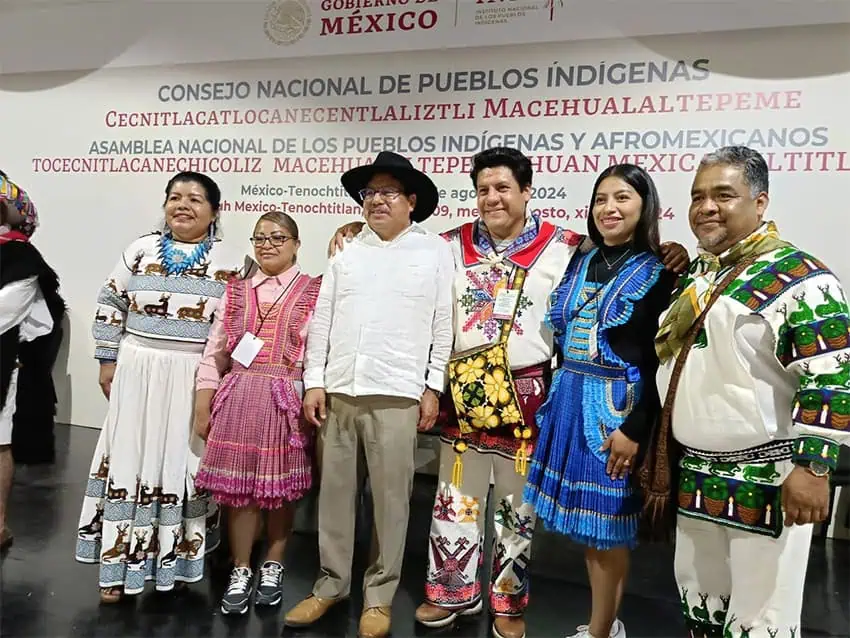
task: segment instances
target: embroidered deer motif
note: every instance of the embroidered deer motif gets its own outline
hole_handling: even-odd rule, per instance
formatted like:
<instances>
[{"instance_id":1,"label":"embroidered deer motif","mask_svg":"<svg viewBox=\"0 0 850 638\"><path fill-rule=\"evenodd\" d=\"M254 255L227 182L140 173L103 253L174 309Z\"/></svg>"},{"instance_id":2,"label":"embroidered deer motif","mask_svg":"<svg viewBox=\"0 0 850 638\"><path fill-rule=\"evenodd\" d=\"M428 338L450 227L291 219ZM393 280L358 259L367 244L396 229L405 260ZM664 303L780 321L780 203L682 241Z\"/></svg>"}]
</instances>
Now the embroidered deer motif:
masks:
<instances>
[{"instance_id":1,"label":"embroidered deer motif","mask_svg":"<svg viewBox=\"0 0 850 638\"><path fill-rule=\"evenodd\" d=\"M78 529L79 534L82 538L84 536L97 535L102 530L103 512L103 505L97 503L96 508L96 513L88 525L83 526Z\"/></svg>"},{"instance_id":2,"label":"embroidered deer motif","mask_svg":"<svg viewBox=\"0 0 850 638\"><path fill-rule=\"evenodd\" d=\"M127 498L128 494L128 490L123 488L114 489L114 479L110 477L108 482L107 491L107 500L123 500Z\"/></svg>"},{"instance_id":3,"label":"embroidered deer motif","mask_svg":"<svg viewBox=\"0 0 850 638\"><path fill-rule=\"evenodd\" d=\"M236 275L235 271L219 270L214 273L214 277L215 281L220 282L226 282L232 277Z\"/></svg>"},{"instance_id":4,"label":"embroidered deer motif","mask_svg":"<svg viewBox=\"0 0 850 638\"><path fill-rule=\"evenodd\" d=\"M174 564L177 559L177 550L182 533L182 528L173 529L173 543L172 548L169 552L162 556L161 563L162 567L168 567Z\"/></svg>"},{"instance_id":5,"label":"embroidered deer motif","mask_svg":"<svg viewBox=\"0 0 850 638\"><path fill-rule=\"evenodd\" d=\"M138 254L135 259L131 268L131 275L138 275L140 272L140 265L143 258L143 254Z\"/></svg>"},{"instance_id":6,"label":"embroidered deer motif","mask_svg":"<svg viewBox=\"0 0 850 638\"><path fill-rule=\"evenodd\" d=\"M106 286L109 290L110 290L116 294L118 294L119 293L115 279L109 279Z\"/></svg>"},{"instance_id":7,"label":"embroidered deer motif","mask_svg":"<svg viewBox=\"0 0 850 638\"><path fill-rule=\"evenodd\" d=\"M147 556L154 556L158 554L160 550L160 546L158 536L158 527L154 527L151 536L149 544L146 550Z\"/></svg>"},{"instance_id":8,"label":"embroidered deer motif","mask_svg":"<svg viewBox=\"0 0 850 638\"><path fill-rule=\"evenodd\" d=\"M815 375L813 380L818 387L833 386L850 386L850 354L835 355L835 359L839 366L839 371L831 373L821 374Z\"/></svg>"},{"instance_id":9,"label":"embroidered deer motif","mask_svg":"<svg viewBox=\"0 0 850 638\"><path fill-rule=\"evenodd\" d=\"M139 313L139 308L137 304L136 297L135 293L129 296L130 305L128 309L130 313Z\"/></svg>"},{"instance_id":10,"label":"embroidered deer motif","mask_svg":"<svg viewBox=\"0 0 850 638\"><path fill-rule=\"evenodd\" d=\"M111 318L109 323L112 325L119 325L119 326L123 324L123 317L119 316L117 312L114 310L111 314Z\"/></svg>"},{"instance_id":11,"label":"embroidered deer motif","mask_svg":"<svg viewBox=\"0 0 850 638\"><path fill-rule=\"evenodd\" d=\"M202 278L206 277L209 266L208 262L206 265L190 268L185 271L185 275L188 275L197 277Z\"/></svg>"},{"instance_id":12,"label":"embroidered deer motif","mask_svg":"<svg viewBox=\"0 0 850 638\"><path fill-rule=\"evenodd\" d=\"M177 310L177 319L186 319L203 320L205 307L208 301L208 298L201 298L198 302L195 307L182 307Z\"/></svg>"},{"instance_id":13,"label":"embroidered deer motif","mask_svg":"<svg viewBox=\"0 0 850 638\"><path fill-rule=\"evenodd\" d=\"M200 532L196 532L192 539L186 538L185 537L181 540L176 549L178 556L184 556L188 558L192 558L196 557L204 541L204 537Z\"/></svg>"},{"instance_id":14,"label":"embroidered deer motif","mask_svg":"<svg viewBox=\"0 0 850 638\"><path fill-rule=\"evenodd\" d=\"M165 293L161 295L159 304L146 304L143 309L145 314L149 316L157 316L168 317L168 307L170 295L171 294Z\"/></svg>"},{"instance_id":15,"label":"embroidered deer motif","mask_svg":"<svg viewBox=\"0 0 850 638\"><path fill-rule=\"evenodd\" d=\"M156 262L149 264L145 267L144 274L146 275L165 275L166 271L164 267L160 264Z\"/></svg>"},{"instance_id":16,"label":"embroidered deer motif","mask_svg":"<svg viewBox=\"0 0 850 638\"><path fill-rule=\"evenodd\" d=\"M799 293L795 293L791 296L798 302L798 309L788 315L789 321L794 325L798 325L812 322L816 318L813 311L805 300L805 291L800 291Z\"/></svg>"},{"instance_id":17,"label":"embroidered deer motif","mask_svg":"<svg viewBox=\"0 0 850 638\"><path fill-rule=\"evenodd\" d=\"M817 315L824 318L838 314L848 312L848 308L847 304L834 298L830 292L830 287L828 283L824 285L817 285L823 295L825 302L816 306L814 310Z\"/></svg>"},{"instance_id":18,"label":"embroidered deer motif","mask_svg":"<svg viewBox=\"0 0 850 638\"><path fill-rule=\"evenodd\" d=\"M102 455L100 463L96 472L91 475L92 478L104 480L108 478L109 464L109 458L106 454Z\"/></svg>"},{"instance_id":19,"label":"embroidered deer motif","mask_svg":"<svg viewBox=\"0 0 850 638\"><path fill-rule=\"evenodd\" d=\"M117 525L117 536L112 548L103 553L101 560L105 562L120 559L127 551L129 544L127 541L127 534L129 527L129 523Z\"/></svg>"},{"instance_id":20,"label":"embroidered deer motif","mask_svg":"<svg viewBox=\"0 0 850 638\"><path fill-rule=\"evenodd\" d=\"M147 535L146 531L134 531L136 542L126 562L135 565L142 564L145 562L147 555L144 547Z\"/></svg>"}]
</instances>

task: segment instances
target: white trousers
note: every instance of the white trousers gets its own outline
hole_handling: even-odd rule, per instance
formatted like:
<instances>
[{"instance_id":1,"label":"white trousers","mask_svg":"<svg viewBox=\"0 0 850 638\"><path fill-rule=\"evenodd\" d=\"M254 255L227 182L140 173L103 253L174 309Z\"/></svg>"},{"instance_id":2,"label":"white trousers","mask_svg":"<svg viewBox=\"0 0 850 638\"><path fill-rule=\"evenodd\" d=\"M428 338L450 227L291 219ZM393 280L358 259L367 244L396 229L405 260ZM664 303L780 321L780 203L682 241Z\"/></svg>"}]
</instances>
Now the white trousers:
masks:
<instances>
[{"instance_id":1,"label":"white trousers","mask_svg":"<svg viewBox=\"0 0 850 638\"><path fill-rule=\"evenodd\" d=\"M678 519L675 559L675 574L681 599L682 611L692 636L722 636L726 638L799 638L804 586L812 534L812 525L785 527L779 538L771 538L680 515Z\"/></svg>"},{"instance_id":2,"label":"white trousers","mask_svg":"<svg viewBox=\"0 0 850 638\"><path fill-rule=\"evenodd\" d=\"M489 524L493 531L493 551L488 595L490 610L495 615L519 616L525 612L529 597L528 567L531 557L531 546L536 517L531 506L521 501L526 479L515 471L514 461L496 454L488 454L470 450L463 455L463 481L459 490L451 483L455 454L450 444L441 443L440 467L429 541L429 563L426 580L426 600L430 603L448 609L461 609L475 606L482 597L482 571L486 531ZM494 480L493 495L495 501L492 520L488 521L486 514L491 472Z\"/></svg>"}]
</instances>

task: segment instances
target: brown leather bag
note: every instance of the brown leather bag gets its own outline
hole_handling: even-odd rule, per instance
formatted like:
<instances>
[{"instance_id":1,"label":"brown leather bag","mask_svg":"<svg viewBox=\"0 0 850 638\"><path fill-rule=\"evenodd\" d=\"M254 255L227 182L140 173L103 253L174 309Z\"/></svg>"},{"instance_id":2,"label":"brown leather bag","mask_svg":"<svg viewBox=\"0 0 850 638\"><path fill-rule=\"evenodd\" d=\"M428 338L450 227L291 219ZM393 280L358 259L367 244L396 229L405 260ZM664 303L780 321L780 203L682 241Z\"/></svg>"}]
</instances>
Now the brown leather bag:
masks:
<instances>
[{"instance_id":1,"label":"brown leather bag","mask_svg":"<svg viewBox=\"0 0 850 638\"><path fill-rule=\"evenodd\" d=\"M675 535L677 507L675 493L678 488L678 474L681 451L672 434L672 414L678 386L685 362L706 319L709 310L733 281L758 258L758 254L740 261L714 289L704 309L686 334L674 365L658 424L653 428L645 453L635 476L638 489L644 500L639 536L644 541L671 541Z\"/></svg>"}]
</instances>

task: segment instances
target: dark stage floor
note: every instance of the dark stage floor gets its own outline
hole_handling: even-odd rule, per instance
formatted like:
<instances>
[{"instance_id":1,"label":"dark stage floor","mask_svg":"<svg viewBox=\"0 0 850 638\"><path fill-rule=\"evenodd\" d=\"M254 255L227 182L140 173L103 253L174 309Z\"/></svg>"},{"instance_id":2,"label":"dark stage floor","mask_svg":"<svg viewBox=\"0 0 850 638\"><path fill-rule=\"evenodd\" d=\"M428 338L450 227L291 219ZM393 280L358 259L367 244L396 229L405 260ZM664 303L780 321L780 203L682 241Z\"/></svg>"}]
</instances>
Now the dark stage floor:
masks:
<instances>
[{"instance_id":1,"label":"dark stage floor","mask_svg":"<svg viewBox=\"0 0 850 638\"><path fill-rule=\"evenodd\" d=\"M281 612L259 613L253 609L241 618L222 617L217 603L225 585L226 573L216 574L179 595L147 593L134 602L108 607L98 606L97 567L77 564L73 558L76 529L84 483L98 431L64 426L57 429L58 462L55 467L20 467L16 478L9 520L17 539L2 563L2 597L0 601L0 633L3 637L94 636L114 637L193 636L279 636L282 629ZM541 534L535 542L536 553L533 561L532 602L527 616L530 638L555 638L572 632L574 626L585 622L590 598L580 549ZM672 556L668 548L648 547L637 550L622 616L630 638L684 636L672 576ZM802 636L850 637L850 542L815 542L809 568ZM400 638L430 634L414 625L412 612L420 601L424 572L426 541L434 484L430 477L417 478L403 580L394 605L393 636ZM293 538L288 554L283 608L288 608L309 592L317 567L316 536L304 531ZM333 613L313 631L284 634L309 638L320 636L355 636L360 601L356 599ZM441 636L489 637L489 620L483 616L442 632Z\"/></svg>"}]
</instances>

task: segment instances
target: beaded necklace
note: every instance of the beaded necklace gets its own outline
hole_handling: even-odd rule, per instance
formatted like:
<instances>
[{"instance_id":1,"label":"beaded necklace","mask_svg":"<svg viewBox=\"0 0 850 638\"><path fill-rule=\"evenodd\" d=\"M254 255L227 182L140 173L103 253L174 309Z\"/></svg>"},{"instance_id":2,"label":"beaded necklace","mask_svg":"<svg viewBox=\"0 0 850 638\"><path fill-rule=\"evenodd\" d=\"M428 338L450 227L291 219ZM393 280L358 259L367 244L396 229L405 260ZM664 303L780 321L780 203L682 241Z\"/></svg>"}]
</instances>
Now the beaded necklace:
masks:
<instances>
[{"instance_id":1,"label":"beaded necklace","mask_svg":"<svg viewBox=\"0 0 850 638\"><path fill-rule=\"evenodd\" d=\"M209 237L197 245L192 252L188 255L175 246L174 240L171 233L165 233L160 237L159 244L160 246L158 254L160 262L165 270L167 275L179 275L201 263L205 260L211 247L211 241Z\"/></svg>"}]
</instances>

